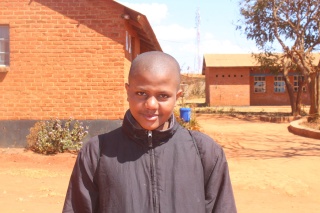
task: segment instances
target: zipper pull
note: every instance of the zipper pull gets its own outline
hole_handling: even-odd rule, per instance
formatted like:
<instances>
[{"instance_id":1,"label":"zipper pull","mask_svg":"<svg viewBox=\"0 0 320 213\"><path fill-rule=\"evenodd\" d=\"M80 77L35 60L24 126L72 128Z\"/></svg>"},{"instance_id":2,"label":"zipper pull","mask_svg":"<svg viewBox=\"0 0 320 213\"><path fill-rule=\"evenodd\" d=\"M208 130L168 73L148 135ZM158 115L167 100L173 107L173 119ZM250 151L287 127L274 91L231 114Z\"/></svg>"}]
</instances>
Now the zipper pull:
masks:
<instances>
[{"instance_id":1,"label":"zipper pull","mask_svg":"<svg viewBox=\"0 0 320 213\"><path fill-rule=\"evenodd\" d=\"M152 140L152 131L150 130L148 130L148 142L149 148L152 148L153 147Z\"/></svg>"}]
</instances>

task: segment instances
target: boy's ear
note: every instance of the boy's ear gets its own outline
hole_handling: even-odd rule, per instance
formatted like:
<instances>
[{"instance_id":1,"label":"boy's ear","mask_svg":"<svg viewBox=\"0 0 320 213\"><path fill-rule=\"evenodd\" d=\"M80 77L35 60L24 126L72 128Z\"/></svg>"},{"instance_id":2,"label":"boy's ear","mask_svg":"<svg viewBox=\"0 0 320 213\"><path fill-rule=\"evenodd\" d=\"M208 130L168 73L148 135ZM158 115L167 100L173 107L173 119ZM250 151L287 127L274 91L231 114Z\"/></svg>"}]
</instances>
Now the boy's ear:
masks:
<instances>
[{"instance_id":1,"label":"boy's ear","mask_svg":"<svg viewBox=\"0 0 320 213\"><path fill-rule=\"evenodd\" d=\"M179 96L180 98L183 93L182 89L179 89L176 94L176 100L177 98L178 100Z\"/></svg>"},{"instance_id":2,"label":"boy's ear","mask_svg":"<svg viewBox=\"0 0 320 213\"><path fill-rule=\"evenodd\" d=\"M129 91L128 93L129 88L129 84L127 83L125 83L125 87L127 94L127 100L128 102L129 93L128 95Z\"/></svg>"}]
</instances>

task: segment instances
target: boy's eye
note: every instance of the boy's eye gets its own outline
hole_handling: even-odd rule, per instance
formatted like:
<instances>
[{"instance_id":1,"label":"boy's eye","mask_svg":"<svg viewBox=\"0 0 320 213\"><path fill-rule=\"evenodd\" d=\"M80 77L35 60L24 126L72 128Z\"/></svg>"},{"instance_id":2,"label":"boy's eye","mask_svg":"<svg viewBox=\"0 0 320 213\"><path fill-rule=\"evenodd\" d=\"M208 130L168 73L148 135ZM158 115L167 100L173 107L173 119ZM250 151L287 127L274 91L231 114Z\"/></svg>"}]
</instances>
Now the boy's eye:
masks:
<instances>
[{"instance_id":1,"label":"boy's eye","mask_svg":"<svg viewBox=\"0 0 320 213\"><path fill-rule=\"evenodd\" d=\"M158 96L161 97L159 98L165 99L169 98L169 96L165 94L162 94Z\"/></svg>"},{"instance_id":2,"label":"boy's eye","mask_svg":"<svg viewBox=\"0 0 320 213\"><path fill-rule=\"evenodd\" d=\"M145 96L147 94L144 92L137 92L136 94L139 96Z\"/></svg>"}]
</instances>

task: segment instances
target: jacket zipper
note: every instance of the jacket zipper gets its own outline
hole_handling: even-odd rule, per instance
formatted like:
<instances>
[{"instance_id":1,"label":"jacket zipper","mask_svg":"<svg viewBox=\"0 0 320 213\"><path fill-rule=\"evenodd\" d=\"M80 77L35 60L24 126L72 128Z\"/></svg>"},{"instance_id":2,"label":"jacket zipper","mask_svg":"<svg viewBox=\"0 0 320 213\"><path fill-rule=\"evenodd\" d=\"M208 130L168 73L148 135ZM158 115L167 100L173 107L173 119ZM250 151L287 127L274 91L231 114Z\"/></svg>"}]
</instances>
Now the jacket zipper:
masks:
<instances>
[{"instance_id":1,"label":"jacket zipper","mask_svg":"<svg viewBox=\"0 0 320 213\"><path fill-rule=\"evenodd\" d=\"M148 143L150 150L150 159L151 177L152 192L153 208L153 212L158 213L158 205L157 188L157 182L155 172L155 155L152 140L152 132L150 129L148 132Z\"/></svg>"}]
</instances>

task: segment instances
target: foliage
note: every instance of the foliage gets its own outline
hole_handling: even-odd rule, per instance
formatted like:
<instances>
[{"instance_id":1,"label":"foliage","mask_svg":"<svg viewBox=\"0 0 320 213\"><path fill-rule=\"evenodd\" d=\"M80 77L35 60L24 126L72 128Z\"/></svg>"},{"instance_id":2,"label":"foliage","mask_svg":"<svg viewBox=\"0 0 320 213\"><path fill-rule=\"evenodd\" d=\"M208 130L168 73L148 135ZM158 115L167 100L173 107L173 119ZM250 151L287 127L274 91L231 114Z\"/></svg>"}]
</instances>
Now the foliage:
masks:
<instances>
[{"instance_id":1,"label":"foliage","mask_svg":"<svg viewBox=\"0 0 320 213\"><path fill-rule=\"evenodd\" d=\"M81 140L88 134L88 127L86 127L86 131L80 122L71 118L63 124L61 120L57 119L51 119L48 121L39 121L30 129L30 133L27 137L28 148L38 153L45 154L52 154L59 153L67 151L77 151L81 148L82 144Z\"/></svg>"},{"instance_id":2,"label":"foliage","mask_svg":"<svg viewBox=\"0 0 320 213\"><path fill-rule=\"evenodd\" d=\"M241 30L244 23L244 31L248 38L256 41L257 46L261 49L266 50L273 50L273 44L276 40L285 51L291 47L296 50L304 50L310 52L320 43L319 36L319 32L320 0L308 0L310 1L300 0L289 1L285 0L242 0L240 3L240 13L244 19L243 22L239 20L241 24L236 27Z\"/></svg>"},{"instance_id":3,"label":"foliage","mask_svg":"<svg viewBox=\"0 0 320 213\"><path fill-rule=\"evenodd\" d=\"M291 65L285 68L290 69L294 65L305 77L309 83L311 101L310 114L319 114L319 104L320 93L317 87L318 75L319 69L313 63L314 58L312 53L320 48L320 0L295 0L291 1L285 0L240 0L240 12L242 16L238 23L237 29L242 31L246 34L248 39L255 41L257 46L260 50L264 51L265 55L275 51L275 46L280 45L282 54L278 61L283 65L289 61Z\"/></svg>"},{"instance_id":4,"label":"foliage","mask_svg":"<svg viewBox=\"0 0 320 213\"><path fill-rule=\"evenodd\" d=\"M298 115L302 113L301 108L301 99L302 89L304 85L305 87L306 82L304 77L302 77L302 72L291 59L286 56L282 54L264 53L260 53L258 54L253 54L253 56L260 64L259 70L263 72L263 71L267 70L272 73L276 75L282 74L287 90L289 97L291 107L292 111L292 115ZM294 87L294 83L290 81L289 74L290 71L293 71L298 74L299 78L298 89L297 93L295 95Z\"/></svg>"},{"instance_id":5,"label":"foliage","mask_svg":"<svg viewBox=\"0 0 320 213\"><path fill-rule=\"evenodd\" d=\"M180 98L179 99L179 103L181 107L190 107L188 106L188 102L187 100L191 98L204 98L205 96L205 80L203 76L195 75L191 75L187 74L185 75L181 75L181 81L180 88L181 88L183 92Z\"/></svg>"},{"instance_id":6,"label":"foliage","mask_svg":"<svg viewBox=\"0 0 320 213\"><path fill-rule=\"evenodd\" d=\"M221 108L216 111L220 114L223 114L224 112L224 108Z\"/></svg>"},{"instance_id":7,"label":"foliage","mask_svg":"<svg viewBox=\"0 0 320 213\"><path fill-rule=\"evenodd\" d=\"M236 114L236 109L233 107L232 106L229 110L229 114L233 116L234 115Z\"/></svg>"},{"instance_id":8,"label":"foliage","mask_svg":"<svg viewBox=\"0 0 320 213\"><path fill-rule=\"evenodd\" d=\"M205 97L205 93L204 82L195 82L192 86L190 90L189 95L191 97L196 97L201 98Z\"/></svg>"}]
</instances>

